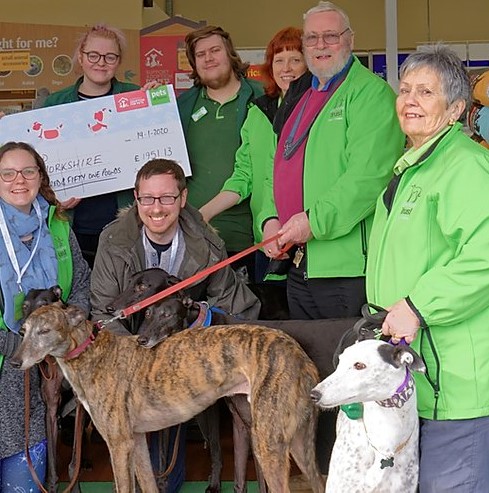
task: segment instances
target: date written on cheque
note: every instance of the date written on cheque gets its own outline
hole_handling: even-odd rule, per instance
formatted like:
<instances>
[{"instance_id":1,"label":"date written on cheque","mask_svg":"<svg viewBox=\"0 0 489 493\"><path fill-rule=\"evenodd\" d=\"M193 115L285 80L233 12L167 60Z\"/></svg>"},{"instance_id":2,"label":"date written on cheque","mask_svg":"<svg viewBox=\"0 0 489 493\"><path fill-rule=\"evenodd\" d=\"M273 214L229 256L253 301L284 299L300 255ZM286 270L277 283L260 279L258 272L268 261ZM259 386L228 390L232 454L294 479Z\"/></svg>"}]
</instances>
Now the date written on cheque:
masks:
<instances>
[{"instance_id":1,"label":"date written on cheque","mask_svg":"<svg viewBox=\"0 0 489 493\"><path fill-rule=\"evenodd\" d=\"M161 158L172 158L173 152L171 146L166 146L166 147L150 150L144 151L135 155L133 160L138 163L139 162L145 162L152 159Z\"/></svg>"},{"instance_id":2,"label":"date written on cheque","mask_svg":"<svg viewBox=\"0 0 489 493\"><path fill-rule=\"evenodd\" d=\"M137 139L142 139L154 137L167 134L169 133L169 129L166 127L160 127L158 128L154 128L138 131L136 132Z\"/></svg>"}]
</instances>

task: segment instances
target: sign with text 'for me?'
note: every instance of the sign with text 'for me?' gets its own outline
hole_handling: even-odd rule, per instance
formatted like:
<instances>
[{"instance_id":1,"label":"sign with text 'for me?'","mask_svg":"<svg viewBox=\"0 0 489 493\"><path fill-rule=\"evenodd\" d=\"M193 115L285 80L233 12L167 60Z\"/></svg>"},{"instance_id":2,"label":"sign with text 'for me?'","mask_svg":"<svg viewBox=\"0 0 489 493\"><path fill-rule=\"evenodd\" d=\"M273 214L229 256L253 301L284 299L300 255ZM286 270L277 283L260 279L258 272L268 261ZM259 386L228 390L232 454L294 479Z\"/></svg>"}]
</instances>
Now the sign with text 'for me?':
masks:
<instances>
[{"instance_id":1,"label":"sign with text 'for me?'","mask_svg":"<svg viewBox=\"0 0 489 493\"><path fill-rule=\"evenodd\" d=\"M186 176L192 175L173 88L169 85L145 91L141 90L9 115L0 120L0 144L10 141L24 141L30 143L42 156L46 164L52 186L59 200L63 201L71 197L87 197L125 189L133 187L137 171L148 161L155 158L175 159L182 167Z\"/></svg>"}]
</instances>

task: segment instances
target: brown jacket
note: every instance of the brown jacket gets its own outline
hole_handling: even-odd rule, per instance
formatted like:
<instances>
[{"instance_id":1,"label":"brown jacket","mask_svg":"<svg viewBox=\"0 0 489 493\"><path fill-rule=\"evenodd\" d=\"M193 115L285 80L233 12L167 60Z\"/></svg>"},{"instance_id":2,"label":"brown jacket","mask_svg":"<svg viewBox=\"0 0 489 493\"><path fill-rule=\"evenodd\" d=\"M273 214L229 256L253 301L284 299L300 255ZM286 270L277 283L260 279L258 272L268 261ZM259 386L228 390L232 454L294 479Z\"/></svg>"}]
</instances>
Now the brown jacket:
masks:
<instances>
[{"instance_id":1,"label":"brown jacket","mask_svg":"<svg viewBox=\"0 0 489 493\"><path fill-rule=\"evenodd\" d=\"M91 291L92 319L97 320L110 319L111 315L107 313L105 307L127 287L131 276L145 268L144 250L141 235L142 223L139 218L136 205L121 212L118 218L107 226L102 232L91 278ZM183 261L177 276L183 280L227 257L224 242L203 220L199 212L188 204L181 210L179 222L183 233L186 248ZM217 306L228 312L248 320L257 318L260 308L260 302L244 283L238 280L233 270L228 266L208 276L187 290L193 299L199 301L206 300L211 306ZM137 332L141 319L138 313L130 319L112 323L109 328L115 332L124 334Z\"/></svg>"}]
</instances>

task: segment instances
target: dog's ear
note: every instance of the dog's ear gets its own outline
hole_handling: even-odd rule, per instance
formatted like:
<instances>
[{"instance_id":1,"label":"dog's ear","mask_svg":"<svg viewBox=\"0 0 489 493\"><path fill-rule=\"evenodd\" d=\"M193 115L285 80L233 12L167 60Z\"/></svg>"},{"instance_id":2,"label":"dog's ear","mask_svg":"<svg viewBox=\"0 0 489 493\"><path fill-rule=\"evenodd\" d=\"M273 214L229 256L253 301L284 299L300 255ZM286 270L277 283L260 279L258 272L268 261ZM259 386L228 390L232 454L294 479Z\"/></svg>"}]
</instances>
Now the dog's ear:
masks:
<instances>
[{"instance_id":1,"label":"dog's ear","mask_svg":"<svg viewBox=\"0 0 489 493\"><path fill-rule=\"evenodd\" d=\"M86 319L85 313L78 307L74 305L69 305L64 309L65 316L70 326L74 327L85 321Z\"/></svg>"},{"instance_id":2,"label":"dog's ear","mask_svg":"<svg viewBox=\"0 0 489 493\"><path fill-rule=\"evenodd\" d=\"M379 353L383 360L395 367L398 368L402 366L407 366L412 371L425 372L425 366L423 361L420 357L413 349L406 345L399 345L383 344L378 349Z\"/></svg>"},{"instance_id":3,"label":"dog's ear","mask_svg":"<svg viewBox=\"0 0 489 493\"><path fill-rule=\"evenodd\" d=\"M168 286L172 286L177 284L181 282L181 280L177 277L172 275L168 275L168 280L167 278Z\"/></svg>"},{"instance_id":4,"label":"dog's ear","mask_svg":"<svg viewBox=\"0 0 489 493\"><path fill-rule=\"evenodd\" d=\"M60 286L59 285L55 285L50 288L51 292L54 294L58 301L61 300L62 294L62 290Z\"/></svg>"},{"instance_id":5,"label":"dog's ear","mask_svg":"<svg viewBox=\"0 0 489 493\"><path fill-rule=\"evenodd\" d=\"M148 269L148 271L154 270L160 272L160 276L162 273L163 277L161 280L169 287L178 283L182 281L177 277L168 273L166 270L159 268L154 268L152 269Z\"/></svg>"},{"instance_id":6,"label":"dog's ear","mask_svg":"<svg viewBox=\"0 0 489 493\"><path fill-rule=\"evenodd\" d=\"M182 295L181 301L184 307L188 309L189 308L193 306L194 302L194 300L188 296L184 295Z\"/></svg>"}]
</instances>

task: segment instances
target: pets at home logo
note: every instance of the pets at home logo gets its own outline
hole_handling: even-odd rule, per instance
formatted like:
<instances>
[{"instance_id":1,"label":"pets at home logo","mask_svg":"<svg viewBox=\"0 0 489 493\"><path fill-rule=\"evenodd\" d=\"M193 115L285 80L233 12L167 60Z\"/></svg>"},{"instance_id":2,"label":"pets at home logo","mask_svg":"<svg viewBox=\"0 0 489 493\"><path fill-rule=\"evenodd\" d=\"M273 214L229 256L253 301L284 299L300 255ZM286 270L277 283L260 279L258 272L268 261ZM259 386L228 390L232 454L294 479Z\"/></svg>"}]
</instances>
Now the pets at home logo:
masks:
<instances>
[{"instance_id":1,"label":"pets at home logo","mask_svg":"<svg viewBox=\"0 0 489 493\"><path fill-rule=\"evenodd\" d=\"M162 85L154 89L149 90L150 99L152 106L156 105L168 103L170 102L170 96L166 85Z\"/></svg>"}]
</instances>

